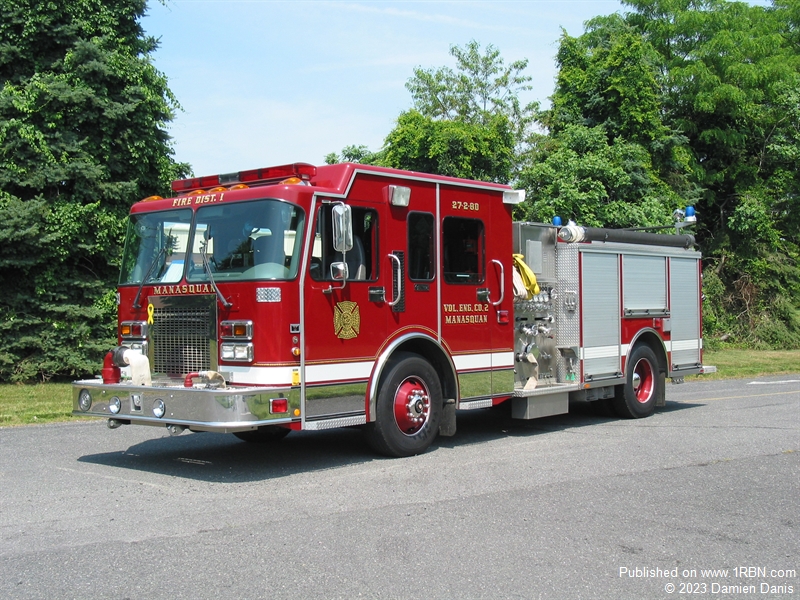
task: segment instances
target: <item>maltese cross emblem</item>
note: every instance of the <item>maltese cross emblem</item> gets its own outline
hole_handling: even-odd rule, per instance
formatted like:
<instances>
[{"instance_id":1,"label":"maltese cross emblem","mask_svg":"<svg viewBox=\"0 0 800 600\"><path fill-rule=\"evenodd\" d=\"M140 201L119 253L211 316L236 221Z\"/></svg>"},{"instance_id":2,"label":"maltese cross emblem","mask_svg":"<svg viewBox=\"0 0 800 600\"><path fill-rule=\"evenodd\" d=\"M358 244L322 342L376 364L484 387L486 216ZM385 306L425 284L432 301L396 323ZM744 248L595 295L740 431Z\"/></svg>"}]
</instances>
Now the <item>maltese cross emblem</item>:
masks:
<instances>
[{"instance_id":1,"label":"maltese cross emblem","mask_svg":"<svg viewBox=\"0 0 800 600\"><path fill-rule=\"evenodd\" d=\"M334 312L334 327L336 336L341 339L351 339L358 336L360 327L360 314L358 306L355 302L347 301L343 301L336 304Z\"/></svg>"}]
</instances>

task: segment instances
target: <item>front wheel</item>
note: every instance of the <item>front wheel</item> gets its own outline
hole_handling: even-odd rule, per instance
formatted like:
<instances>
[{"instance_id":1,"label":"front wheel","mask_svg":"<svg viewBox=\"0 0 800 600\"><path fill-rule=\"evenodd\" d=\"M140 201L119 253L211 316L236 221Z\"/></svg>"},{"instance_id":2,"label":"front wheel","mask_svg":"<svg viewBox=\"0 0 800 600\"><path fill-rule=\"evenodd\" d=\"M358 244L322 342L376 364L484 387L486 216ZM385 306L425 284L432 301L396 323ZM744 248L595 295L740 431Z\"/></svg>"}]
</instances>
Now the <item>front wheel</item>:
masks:
<instances>
[{"instance_id":1,"label":"front wheel","mask_svg":"<svg viewBox=\"0 0 800 600\"><path fill-rule=\"evenodd\" d=\"M433 367L421 356L409 353L400 353L392 361L380 381L376 406L376 420L364 426L367 440L376 451L391 457L405 457L423 453L430 445L437 435L442 412L442 394L440 381Z\"/></svg>"},{"instance_id":2,"label":"front wheel","mask_svg":"<svg viewBox=\"0 0 800 600\"><path fill-rule=\"evenodd\" d=\"M616 395L613 402L615 411L621 418L640 418L649 416L654 412L656 400L663 393L660 388L662 379L658 375L658 362L655 354L650 347L641 344L636 346L627 358L626 371L626 382L621 392Z\"/></svg>"}]
</instances>

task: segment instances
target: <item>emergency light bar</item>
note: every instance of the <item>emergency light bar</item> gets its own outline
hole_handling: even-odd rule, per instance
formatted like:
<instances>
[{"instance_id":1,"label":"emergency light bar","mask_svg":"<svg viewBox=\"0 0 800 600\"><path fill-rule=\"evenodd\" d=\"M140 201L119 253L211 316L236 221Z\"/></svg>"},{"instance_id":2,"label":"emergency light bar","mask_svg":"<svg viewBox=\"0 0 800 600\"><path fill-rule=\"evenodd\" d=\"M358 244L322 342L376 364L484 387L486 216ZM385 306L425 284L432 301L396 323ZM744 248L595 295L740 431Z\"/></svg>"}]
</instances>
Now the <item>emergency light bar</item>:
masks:
<instances>
[{"instance_id":1,"label":"emergency light bar","mask_svg":"<svg viewBox=\"0 0 800 600\"><path fill-rule=\"evenodd\" d=\"M177 180L173 181L171 185L173 192L182 193L219 186L242 184L257 184L276 183L289 178L296 178L301 181L307 181L316 174L316 167L306 163L294 163L292 164L243 171L231 173Z\"/></svg>"}]
</instances>

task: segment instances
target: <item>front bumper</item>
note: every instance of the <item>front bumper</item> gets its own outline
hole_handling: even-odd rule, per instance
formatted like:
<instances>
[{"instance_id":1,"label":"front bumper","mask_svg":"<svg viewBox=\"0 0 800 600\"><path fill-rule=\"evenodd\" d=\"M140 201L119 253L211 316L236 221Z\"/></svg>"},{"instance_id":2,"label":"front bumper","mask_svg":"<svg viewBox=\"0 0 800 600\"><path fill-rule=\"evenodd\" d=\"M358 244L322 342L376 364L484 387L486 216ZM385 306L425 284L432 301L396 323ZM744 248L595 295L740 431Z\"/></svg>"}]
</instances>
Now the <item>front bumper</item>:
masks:
<instances>
[{"instance_id":1,"label":"front bumper","mask_svg":"<svg viewBox=\"0 0 800 600\"><path fill-rule=\"evenodd\" d=\"M98 380L86 380L73 382L73 415L106 418L121 424L135 424L157 426L177 425L196 431L208 431L229 433L251 430L264 425L283 425L301 421L299 388L228 387L223 389L186 388L178 385L168 385L136 386L128 384L105 384ZM272 413L272 406L286 406L286 402L272 403L277 399L288 399L288 412ZM83 390L90 395L91 402L82 406L79 400ZM159 406L163 402L163 416L159 417L154 409L155 404ZM119 405L119 410L113 413L111 407Z\"/></svg>"}]
</instances>

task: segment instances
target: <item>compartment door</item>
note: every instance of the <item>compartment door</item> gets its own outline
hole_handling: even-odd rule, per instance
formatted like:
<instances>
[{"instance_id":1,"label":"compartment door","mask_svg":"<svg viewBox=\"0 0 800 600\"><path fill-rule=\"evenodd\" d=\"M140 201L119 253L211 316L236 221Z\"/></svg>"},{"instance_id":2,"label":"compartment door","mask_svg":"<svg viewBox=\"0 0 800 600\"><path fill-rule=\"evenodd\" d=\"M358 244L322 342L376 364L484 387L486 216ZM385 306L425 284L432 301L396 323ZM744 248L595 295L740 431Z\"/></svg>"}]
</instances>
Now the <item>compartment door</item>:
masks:
<instances>
[{"instance_id":1,"label":"compartment door","mask_svg":"<svg viewBox=\"0 0 800 600\"><path fill-rule=\"evenodd\" d=\"M581 257L581 268L582 346L584 380L589 381L596 378L616 377L621 373L620 358L620 310L619 255L611 253L602 253L582 252Z\"/></svg>"}]
</instances>

